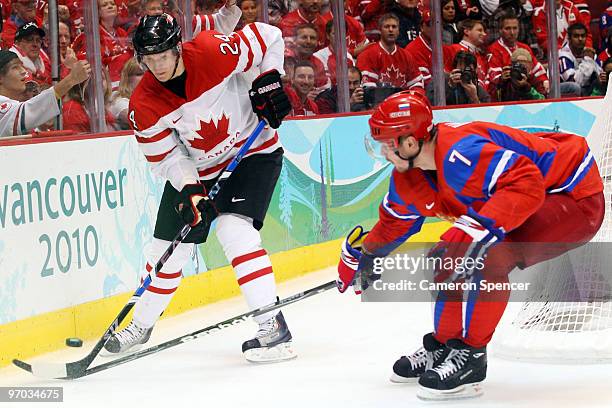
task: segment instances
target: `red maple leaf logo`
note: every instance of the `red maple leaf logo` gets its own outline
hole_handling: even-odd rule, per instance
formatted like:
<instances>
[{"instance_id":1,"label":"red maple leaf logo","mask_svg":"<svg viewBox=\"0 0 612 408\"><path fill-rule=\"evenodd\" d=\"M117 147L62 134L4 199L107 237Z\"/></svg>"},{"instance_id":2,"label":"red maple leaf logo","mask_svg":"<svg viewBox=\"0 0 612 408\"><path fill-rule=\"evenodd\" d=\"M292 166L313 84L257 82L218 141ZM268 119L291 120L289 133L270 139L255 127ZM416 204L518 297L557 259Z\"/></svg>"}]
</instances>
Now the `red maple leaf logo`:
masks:
<instances>
[{"instance_id":1,"label":"red maple leaf logo","mask_svg":"<svg viewBox=\"0 0 612 408\"><path fill-rule=\"evenodd\" d=\"M400 87L404 87L406 84L406 78L404 74L392 64L385 72L381 73L381 82L388 83L392 84L393 86Z\"/></svg>"},{"instance_id":2,"label":"red maple leaf logo","mask_svg":"<svg viewBox=\"0 0 612 408\"><path fill-rule=\"evenodd\" d=\"M229 136L228 130L229 124L229 119L224 113L219 119L217 124L215 126L214 120L211 118L210 122L205 122L200 120L200 130L195 132L202 138L195 137L191 142L191 146L204 151L205 152L209 151L219 144Z\"/></svg>"}]
</instances>

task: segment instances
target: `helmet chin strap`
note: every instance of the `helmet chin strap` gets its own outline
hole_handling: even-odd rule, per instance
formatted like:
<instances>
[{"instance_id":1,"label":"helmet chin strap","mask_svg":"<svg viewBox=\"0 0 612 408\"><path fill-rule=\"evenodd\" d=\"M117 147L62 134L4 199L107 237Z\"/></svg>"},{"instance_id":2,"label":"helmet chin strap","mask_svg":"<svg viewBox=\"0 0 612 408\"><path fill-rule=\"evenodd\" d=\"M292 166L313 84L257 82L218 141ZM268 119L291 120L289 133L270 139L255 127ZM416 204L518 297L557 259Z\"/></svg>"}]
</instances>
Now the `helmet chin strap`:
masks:
<instances>
[{"instance_id":1,"label":"helmet chin strap","mask_svg":"<svg viewBox=\"0 0 612 408\"><path fill-rule=\"evenodd\" d=\"M180 55L181 55L179 50L176 58L174 68L170 78L170 80L174 78L175 74L179 64Z\"/></svg>"},{"instance_id":2,"label":"helmet chin strap","mask_svg":"<svg viewBox=\"0 0 612 408\"><path fill-rule=\"evenodd\" d=\"M409 157L403 157L399 152L399 150L395 149L395 154L401 159L408 162L409 167L407 168L412 169L414 166L414 160L418 157L421 152L423 145L423 140L419 140L418 145L418 151L413 155Z\"/></svg>"}]
</instances>

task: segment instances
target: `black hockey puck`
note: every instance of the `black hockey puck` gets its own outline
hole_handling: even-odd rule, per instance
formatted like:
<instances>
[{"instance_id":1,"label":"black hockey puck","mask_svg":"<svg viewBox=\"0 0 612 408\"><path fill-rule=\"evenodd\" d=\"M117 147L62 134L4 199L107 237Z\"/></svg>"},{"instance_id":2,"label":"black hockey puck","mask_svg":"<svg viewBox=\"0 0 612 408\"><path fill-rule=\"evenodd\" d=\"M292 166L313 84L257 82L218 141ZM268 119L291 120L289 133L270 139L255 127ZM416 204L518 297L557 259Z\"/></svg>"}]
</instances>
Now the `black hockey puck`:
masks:
<instances>
[{"instance_id":1,"label":"black hockey puck","mask_svg":"<svg viewBox=\"0 0 612 408\"><path fill-rule=\"evenodd\" d=\"M70 347L80 347L83 345L83 341L79 338L71 337L72 338L67 338L65 341L66 345Z\"/></svg>"}]
</instances>

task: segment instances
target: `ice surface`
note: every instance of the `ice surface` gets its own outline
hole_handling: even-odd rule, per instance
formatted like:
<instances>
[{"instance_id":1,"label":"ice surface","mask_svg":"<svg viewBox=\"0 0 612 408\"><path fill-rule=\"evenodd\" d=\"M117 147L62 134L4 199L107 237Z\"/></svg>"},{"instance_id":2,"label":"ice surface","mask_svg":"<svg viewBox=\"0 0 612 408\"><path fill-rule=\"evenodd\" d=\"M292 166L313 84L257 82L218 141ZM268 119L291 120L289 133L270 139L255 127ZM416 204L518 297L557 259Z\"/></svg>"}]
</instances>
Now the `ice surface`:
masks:
<instances>
[{"instance_id":1,"label":"ice surface","mask_svg":"<svg viewBox=\"0 0 612 408\"><path fill-rule=\"evenodd\" d=\"M402 407L432 405L415 398L415 385L389 383L392 364L400 356L411 352L418 346L423 334L430 331L431 309L427 303L361 303L360 298L349 291L342 295L333 290L302 301L283 309L294 338L294 347L299 355L297 359L278 364L256 365L246 362L240 352L241 343L256 332L255 323L245 323L132 362L74 381L43 381L14 367L0 369L0 386L64 386L64 402L56 405L63 407L210 407L306 407L311 408L334 407ZM487 379L484 385L484 396L478 399L434 405L470 407L612 407L611 383L612 365L541 365L507 361L490 356ZM149 345L179 336L246 311L246 306L242 296L159 321ZM330 268L291 281L278 286L281 298L334 279L334 269ZM67 348L38 358L33 361L74 361L92 348L92 342L86 342L81 349Z\"/></svg>"}]
</instances>

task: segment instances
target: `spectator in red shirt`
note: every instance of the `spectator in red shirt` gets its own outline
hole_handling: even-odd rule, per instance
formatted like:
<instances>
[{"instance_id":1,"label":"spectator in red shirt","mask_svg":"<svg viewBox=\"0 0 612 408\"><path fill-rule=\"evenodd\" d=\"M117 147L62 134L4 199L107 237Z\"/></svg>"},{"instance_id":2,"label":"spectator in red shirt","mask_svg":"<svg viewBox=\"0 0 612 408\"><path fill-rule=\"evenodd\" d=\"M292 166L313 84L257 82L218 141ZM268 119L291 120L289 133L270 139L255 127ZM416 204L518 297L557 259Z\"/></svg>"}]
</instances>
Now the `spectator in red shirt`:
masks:
<instances>
[{"instance_id":1,"label":"spectator in red shirt","mask_svg":"<svg viewBox=\"0 0 612 408\"><path fill-rule=\"evenodd\" d=\"M42 22L40 18L37 17L36 0L13 0L12 5L12 14L4 22L1 35L1 40L0 44L2 49L7 49L13 46L15 34L19 28L27 23L33 22L40 27Z\"/></svg>"},{"instance_id":2,"label":"spectator in red shirt","mask_svg":"<svg viewBox=\"0 0 612 408\"><path fill-rule=\"evenodd\" d=\"M567 0L556 0L557 14L557 36L558 48L562 48L568 41L568 35L567 31L568 27L577 22L581 22L588 28L590 25L590 19L585 19L585 16L580 14L580 12L572 2ZM532 18L534 29L538 44L544 55L547 55L548 45L547 16L545 2L542 6L535 9ZM588 32L586 46L592 48L592 38L590 32Z\"/></svg>"},{"instance_id":3,"label":"spectator in red shirt","mask_svg":"<svg viewBox=\"0 0 612 408\"><path fill-rule=\"evenodd\" d=\"M309 23L305 23L296 27L294 35L295 41L292 55L298 60L306 60L310 61L314 53L318 48L318 44L319 34L315 26Z\"/></svg>"},{"instance_id":4,"label":"spectator in red shirt","mask_svg":"<svg viewBox=\"0 0 612 408\"><path fill-rule=\"evenodd\" d=\"M318 65L322 67L323 71L315 69L316 81L317 85L323 83L323 88L326 89L336 84L336 53L334 48L335 40L335 35L334 24L331 20L326 23L326 33L328 38L330 39L329 46L320 50L313 54L313 57L318 61ZM354 66L354 60L350 53L347 50L346 60L348 67Z\"/></svg>"},{"instance_id":5,"label":"spectator in red shirt","mask_svg":"<svg viewBox=\"0 0 612 408\"><path fill-rule=\"evenodd\" d=\"M297 26L308 23L312 24L315 28L319 35L317 49L323 48L326 44L325 37L325 21L320 13L321 9L321 0L299 0L299 8L289 13L283 17L278 27L282 30L283 37L286 39L286 44L290 46L295 41L295 30Z\"/></svg>"},{"instance_id":6,"label":"spectator in red shirt","mask_svg":"<svg viewBox=\"0 0 612 408\"><path fill-rule=\"evenodd\" d=\"M141 16L143 7L142 0L117 0L118 6L118 16L116 21L116 25L119 26L127 32L131 32L135 27L138 23Z\"/></svg>"},{"instance_id":7,"label":"spectator in red shirt","mask_svg":"<svg viewBox=\"0 0 612 408\"><path fill-rule=\"evenodd\" d=\"M289 115L292 116L310 116L319 114L317 105L314 101L315 97L315 72L313 66L307 61L299 61L294 68L294 73L291 86L285 89L292 105L292 110Z\"/></svg>"},{"instance_id":8,"label":"spectator in red shirt","mask_svg":"<svg viewBox=\"0 0 612 408\"><path fill-rule=\"evenodd\" d=\"M456 55L459 51L466 51L475 55L477 60L477 76L480 86L486 90L488 87L488 80L487 76L488 70L488 61L487 56L483 48L486 37L485 29L481 20L463 20L459 25L460 31L464 36L460 43L450 46L451 52L450 58L445 60L447 64L445 70L450 73L454 68L448 64L453 62Z\"/></svg>"},{"instance_id":9,"label":"spectator in red shirt","mask_svg":"<svg viewBox=\"0 0 612 408\"><path fill-rule=\"evenodd\" d=\"M380 40L381 36L381 32L379 26L379 20L387 11L392 2L388 2L379 0L367 0L365 1L360 1L357 6L362 23L364 26L366 36L370 42L375 42Z\"/></svg>"},{"instance_id":10,"label":"spectator in red shirt","mask_svg":"<svg viewBox=\"0 0 612 408\"><path fill-rule=\"evenodd\" d=\"M357 60L357 65L363 76L363 87L374 86L391 86L397 88L417 90L424 90L423 78L410 54L395 43L399 33L399 20L394 14L385 14L379 18L379 27L381 34L381 40L368 46L359 56Z\"/></svg>"},{"instance_id":11,"label":"spectator in red shirt","mask_svg":"<svg viewBox=\"0 0 612 408\"><path fill-rule=\"evenodd\" d=\"M423 13L423 17L421 23L421 30L419 36L406 47L405 49L411 56L414 60L415 65L418 66L423 77L424 85L426 86L431 82L432 78L431 70L432 66L431 30L431 15L429 10L427 10ZM452 49L447 45L443 45L443 50L444 66L451 65L452 63Z\"/></svg>"},{"instance_id":12,"label":"spectator in red shirt","mask_svg":"<svg viewBox=\"0 0 612 408\"><path fill-rule=\"evenodd\" d=\"M85 83L77 85L70 89L67 95L67 99L62 107L62 113L64 129L77 131L79 133L91 133L90 115L86 108L85 103L87 96L89 87L87 87ZM108 105L110 101L111 91L110 83L107 69L102 69L102 79L104 92L106 131L114 131L115 121L112 115L108 109Z\"/></svg>"},{"instance_id":13,"label":"spectator in red shirt","mask_svg":"<svg viewBox=\"0 0 612 408\"><path fill-rule=\"evenodd\" d=\"M511 80L512 53L519 48L527 51L531 58L528 74L528 79L530 83L534 85L536 89L540 94L547 95L549 91L549 82L548 77L544 68L537 60L531 49L528 45L518 41L519 29L519 21L517 17L514 13L509 12L500 17L500 38L489 46L488 64L489 64L488 78L490 85L490 94L495 94L496 88L506 88L507 82Z\"/></svg>"},{"instance_id":14,"label":"spectator in red shirt","mask_svg":"<svg viewBox=\"0 0 612 408\"><path fill-rule=\"evenodd\" d=\"M61 63L60 70L60 77L63 78L69 74L73 63L77 61L76 56L71 46L71 38L70 33L69 26L62 22L59 22L58 29L58 38L60 59Z\"/></svg>"},{"instance_id":15,"label":"spectator in red shirt","mask_svg":"<svg viewBox=\"0 0 612 408\"><path fill-rule=\"evenodd\" d=\"M325 67L323 62L314 56L314 52L316 51L318 42L318 32L312 24L307 23L300 25L296 28L295 43L293 51L287 49L286 56L295 58L298 61L307 61L312 65L315 71L315 86L318 93L323 90L327 83L327 78L325 72Z\"/></svg>"},{"instance_id":16,"label":"spectator in red shirt","mask_svg":"<svg viewBox=\"0 0 612 408\"><path fill-rule=\"evenodd\" d=\"M133 51L129 46L130 40L127 32L121 28L115 26L115 21L117 17L117 6L114 0L98 0L99 18L100 45L102 56L102 63L108 67L113 88L118 86L123 66L133 55ZM83 33L75 38L73 45L74 50L78 57L80 58L86 54L86 39Z\"/></svg>"},{"instance_id":17,"label":"spectator in red shirt","mask_svg":"<svg viewBox=\"0 0 612 408\"><path fill-rule=\"evenodd\" d=\"M350 15L344 15L345 22L347 45L347 50L356 58L365 48L368 42L368 41L365 35L363 27L359 21ZM326 24L333 20L333 15L331 11L323 16L323 18L326 22ZM326 43L330 43L331 40L328 37Z\"/></svg>"},{"instance_id":18,"label":"spectator in red shirt","mask_svg":"<svg viewBox=\"0 0 612 408\"><path fill-rule=\"evenodd\" d=\"M9 50L17 54L23 65L37 83L40 84L46 83L51 85L50 68L50 59L42 49L42 43L45 32L33 22L24 25L17 30L15 37L15 43Z\"/></svg>"}]
</instances>

